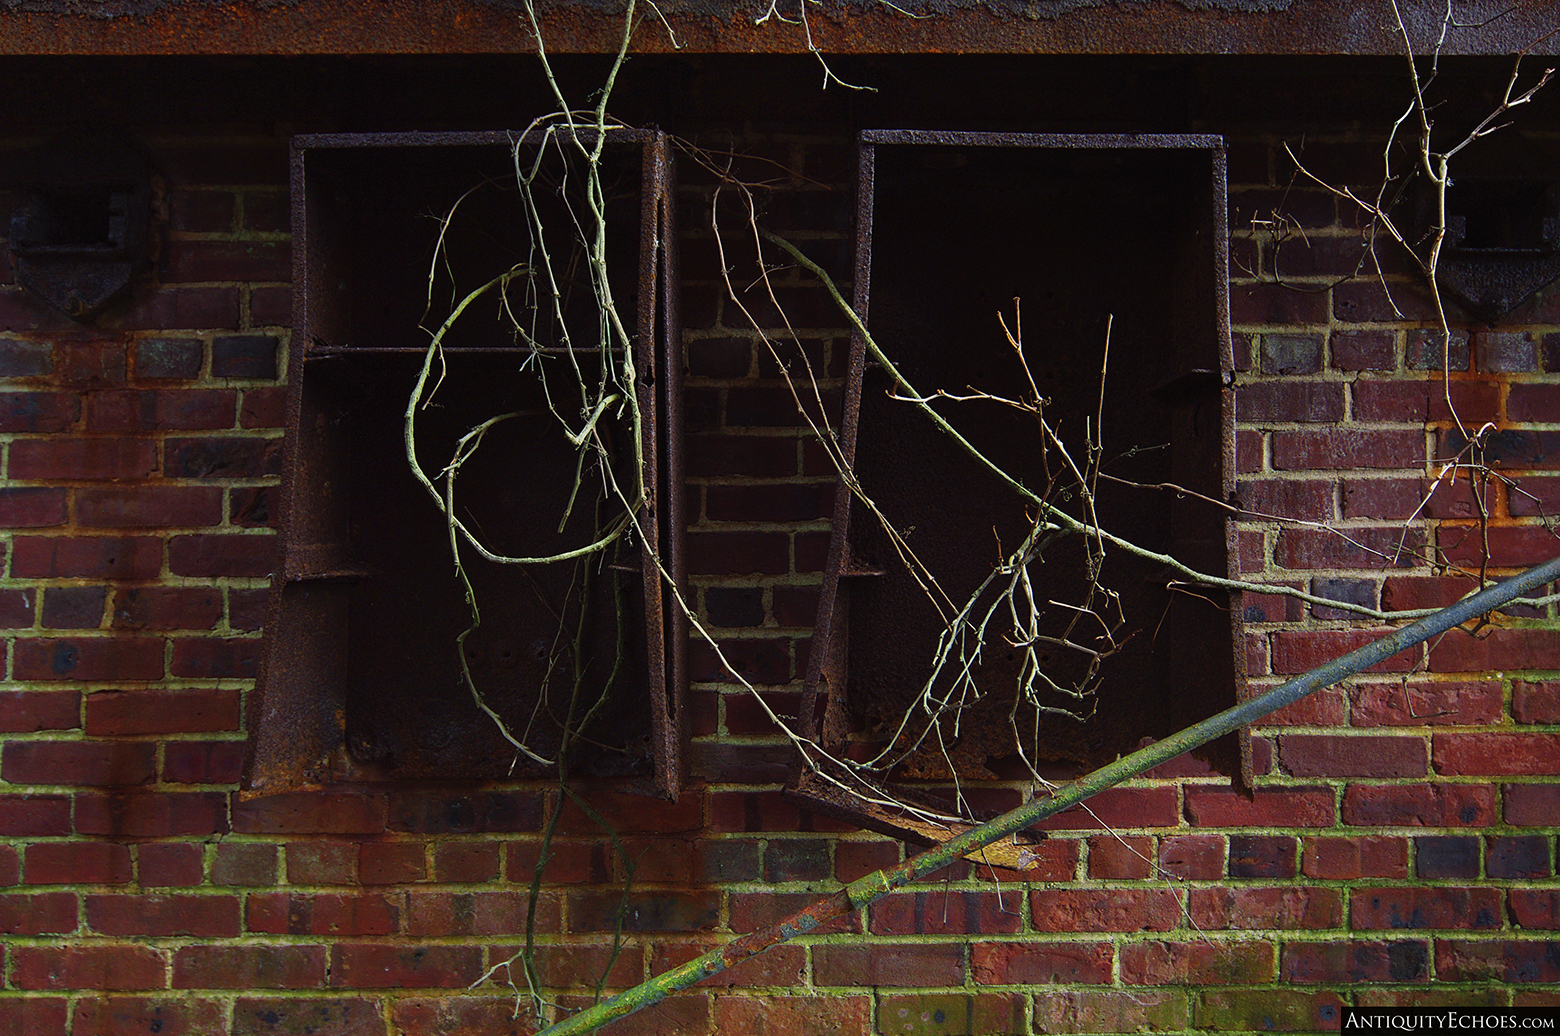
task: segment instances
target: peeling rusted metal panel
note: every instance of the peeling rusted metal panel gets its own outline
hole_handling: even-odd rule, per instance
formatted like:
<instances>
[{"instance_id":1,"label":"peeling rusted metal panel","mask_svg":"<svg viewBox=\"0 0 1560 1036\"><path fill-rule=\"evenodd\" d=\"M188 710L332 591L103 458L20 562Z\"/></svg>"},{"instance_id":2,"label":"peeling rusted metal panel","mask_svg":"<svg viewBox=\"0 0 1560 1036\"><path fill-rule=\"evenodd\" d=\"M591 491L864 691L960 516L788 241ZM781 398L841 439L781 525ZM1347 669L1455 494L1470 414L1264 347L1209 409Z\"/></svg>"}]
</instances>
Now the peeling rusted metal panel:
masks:
<instances>
[{"instance_id":1,"label":"peeling rusted metal panel","mask_svg":"<svg viewBox=\"0 0 1560 1036\"><path fill-rule=\"evenodd\" d=\"M252 712L245 792L259 795L333 779L494 778L540 772L507 745L464 688L456 639L470 622L463 588L453 572L444 522L407 471L400 425L426 345L424 306L442 304L426 285L435 237L444 234L453 291L467 291L527 256L526 217L512 191L515 135L503 132L299 136L293 146L295 310L280 537L282 549ZM614 177L613 253L640 257L617 270L612 287L632 325L639 399L644 415L649 502L639 515L643 529L588 578L568 562L539 566L493 565L462 549L483 622L464 637L465 659L490 705L545 756L555 748L561 716L537 710L539 687L577 681L587 697L612 689L570 771L580 776L622 776L657 794L674 798L682 782L682 658L670 635L659 553L674 584L682 579L678 485L664 482L665 456L676 454L681 413L667 402L676 284L666 274L667 215L675 185L664 134L615 130L607 150ZM572 415L570 377L553 378L546 393L525 365L572 360L588 373L609 360L600 349L544 343L539 356L500 328L466 322L448 337L436 404L419 412L418 453L425 470L440 471L454 442L477 422L509 411L519 414L489 430L481 454L460 469L463 516L499 554L548 555L589 540L597 516L567 501L580 472L549 411ZM626 447L633 432L607 417L599 427ZM576 319L594 326L594 302L584 290ZM568 656L585 660L571 675L557 672ZM437 218L460 204L447 230Z\"/></svg>"},{"instance_id":2,"label":"peeling rusted metal panel","mask_svg":"<svg viewBox=\"0 0 1560 1036\"><path fill-rule=\"evenodd\" d=\"M1102 333L1106 311L1116 314L1104 427L1124 426L1117 448L1144 445L1157 433L1172 440L1167 459L1141 462L1135 481L1175 483L1215 502L1229 499L1233 486L1233 434L1224 150L1221 138L1203 135L1062 135L925 131L865 131L860 142L855 307L919 391L1003 390L997 309L1012 314L1012 295L1024 294L1026 354L1066 433L1081 434L1082 414L1069 414L1069 392L1096 375L1072 352L1097 347L1072 296L1092 296ZM891 724L920 685L940 628L935 613L916 614L919 596L870 517L844 483L839 486L803 716L812 716L821 696L823 722L806 733L843 752L850 724ZM920 415L890 401L857 335L849 365L839 441L867 493L891 519L916 526L912 544L959 601L993 558L992 531L1010 548L1022 533L1012 519L1019 500L983 474ZM1169 734L1191 713L1235 704L1243 690L1237 608L1221 593L1210 603L1166 591L1167 576L1118 553L1112 588L1121 590L1151 629L1120 658L1108 661L1100 715L1083 726L1048 719L1037 750L1054 763L1085 766L1131 750L1139 738ZM1226 510L1192 495L1119 490L1106 522L1115 531L1221 577L1235 572L1235 541ZM968 712L950 754L918 748L900 765L899 776L976 779L1013 752L1005 699L994 718ZM1014 430L967 409L960 428L1008 470L1035 475ZM1041 573L1062 595L1074 573L1058 548ZM820 807L839 804L801 773L790 791ZM1159 686L1164 672L1194 674L1203 691L1191 696ZM1012 680L993 650L978 665L993 688ZM1219 750L1221 769L1235 771L1233 744ZM887 831L891 820L861 816L862 823Z\"/></svg>"},{"instance_id":3,"label":"peeling rusted metal panel","mask_svg":"<svg viewBox=\"0 0 1560 1036\"><path fill-rule=\"evenodd\" d=\"M1399 54L1402 46L1387 3L1330 0L913 0L901 5L844 0L808 5L808 30L771 18L759 24L768 0L670 0L659 5L675 37L648 19L635 43L644 52L725 53L806 53L810 43L831 54L965 53L1100 54ZM509 0L318 0L288 4L249 0L103 0L90 5L64 0L25 0L0 7L0 53L11 55L380 54L532 53L534 46L522 4ZM1447 35L1444 54L1556 53L1551 3L1537 1L1475 0L1456 7L1460 27ZM576 3L540 3L544 36L552 53L611 53L621 40L621 4L609 2ZM1412 37L1427 48L1438 38L1445 5L1431 0L1402 3Z\"/></svg>"}]
</instances>

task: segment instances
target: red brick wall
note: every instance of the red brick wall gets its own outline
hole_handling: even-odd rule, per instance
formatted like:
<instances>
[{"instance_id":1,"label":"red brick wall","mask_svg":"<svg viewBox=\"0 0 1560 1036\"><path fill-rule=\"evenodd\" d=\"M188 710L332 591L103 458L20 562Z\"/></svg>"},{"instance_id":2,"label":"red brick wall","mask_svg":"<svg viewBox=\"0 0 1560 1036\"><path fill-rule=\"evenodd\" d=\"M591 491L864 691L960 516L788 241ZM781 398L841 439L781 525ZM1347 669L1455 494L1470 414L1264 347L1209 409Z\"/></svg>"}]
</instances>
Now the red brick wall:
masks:
<instances>
[{"instance_id":1,"label":"red brick wall","mask_svg":"<svg viewBox=\"0 0 1560 1036\"><path fill-rule=\"evenodd\" d=\"M0 288L1 523L9 531L0 597L7 684L0 701L1 1033L406 1033L421 1036L528 1031L501 979L469 988L520 944L545 818L563 808L537 910L540 975L565 1006L586 1004L599 974L621 989L903 857L899 844L802 811L779 797L791 749L706 649L693 649L692 785L675 806L592 786L586 798L619 832L623 855L549 786L362 784L243 802L234 796L271 558L289 275L283 136L206 139L169 127L151 146L169 185L167 243L154 282L85 330L8 284ZM1178 761L1050 822L1028 884L965 865L731 971L618 1027L623 1032L1025 1033L1335 1028L1340 1004L1534 1004L1557 998L1554 836L1560 824L1560 641L1552 608L1449 637L1275 715L1252 732L1259 777L1251 799L1199 764ZM1428 460L1440 456L1450 426L1425 358L1425 298L1406 274L1396 282L1400 319L1357 268L1357 218L1319 190L1288 191L1280 131L1228 100L1192 128L1229 134L1239 434L1242 566L1250 577L1389 608L1437 606L1472 585L1391 553L1400 540L1471 561L1467 490L1442 491L1414 518ZM731 663L784 715L797 707L827 535L832 472L800 426L775 363L722 287L707 225L710 179L684 160L689 546L697 605ZM1492 327L1456 325L1453 388L1465 424L1497 423L1500 466L1539 502L1499 486L1491 492L1490 551L1499 570L1520 568L1556 552L1541 516L1560 504L1554 445L1560 404L1560 289L1551 289ZM735 146L766 160L768 224L811 246L839 277L849 272L851 135L832 108L814 122L744 129ZM1250 680L1265 687L1354 646L1378 626L1279 598L1247 598ZM848 339L822 293L789 270L776 275L802 351L836 391ZM1313 133L1308 159L1346 179L1375 154L1370 139ZM1278 205L1305 229L1281 247L1251 225ZM752 290L741 298L768 328L776 320ZM612 958L621 904L626 945Z\"/></svg>"}]
</instances>

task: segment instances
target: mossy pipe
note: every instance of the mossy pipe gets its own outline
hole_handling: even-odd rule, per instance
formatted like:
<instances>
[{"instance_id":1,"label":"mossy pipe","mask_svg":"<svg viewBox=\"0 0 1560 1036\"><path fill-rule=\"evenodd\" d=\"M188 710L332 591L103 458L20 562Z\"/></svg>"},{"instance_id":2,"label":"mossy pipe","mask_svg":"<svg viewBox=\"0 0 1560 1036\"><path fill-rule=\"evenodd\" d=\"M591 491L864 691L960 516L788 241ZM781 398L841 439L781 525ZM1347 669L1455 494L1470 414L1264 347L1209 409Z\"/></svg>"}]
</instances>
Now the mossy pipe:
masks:
<instances>
[{"instance_id":1,"label":"mossy pipe","mask_svg":"<svg viewBox=\"0 0 1560 1036\"><path fill-rule=\"evenodd\" d=\"M785 941L871 903L889 893L1145 771L1267 715L1560 578L1560 556L1395 631L1251 699L1096 770L1042 798L1031 801L887 869L875 872L771 927L745 935L702 956L588 1008L542 1031L538 1036L582 1036L611 1021L640 1010Z\"/></svg>"}]
</instances>

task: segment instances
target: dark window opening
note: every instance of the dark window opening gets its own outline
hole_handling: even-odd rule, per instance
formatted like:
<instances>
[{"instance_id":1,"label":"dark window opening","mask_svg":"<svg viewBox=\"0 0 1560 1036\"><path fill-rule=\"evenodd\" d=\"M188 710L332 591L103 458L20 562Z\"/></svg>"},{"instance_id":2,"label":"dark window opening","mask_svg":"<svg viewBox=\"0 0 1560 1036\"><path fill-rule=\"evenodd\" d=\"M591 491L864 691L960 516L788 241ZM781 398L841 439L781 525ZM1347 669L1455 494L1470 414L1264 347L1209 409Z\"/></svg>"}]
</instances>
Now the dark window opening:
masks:
<instances>
[{"instance_id":1,"label":"dark window opening","mask_svg":"<svg viewBox=\"0 0 1560 1036\"><path fill-rule=\"evenodd\" d=\"M1014 298L1021 299L1024 357L1053 426L1080 456L1088 429L1102 410L1104 471L1125 482L1100 480L1095 497L1101 524L1112 533L1220 577L1233 572L1229 513L1196 497L1149 487L1169 482L1218 501L1232 491L1223 143L1208 137L1052 137L883 131L862 135L856 302L877 342L916 391L1013 397L1028 391L1026 376L998 322L998 312L1016 329ZM1121 595L1120 649L1099 667L1097 693L1084 703L1047 691L1032 702L1017 692L1025 656L999 635L990 637L970 672L981 703L933 722L916 706L946 624L878 520L846 491L840 494L809 690L824 697L821 739L859 759L864 745L905 744L890 780L1026 780L1026 755L1044 775L1061 779L1099 765L1235 704L1242 681L1236 613L1227 593L1178 593L1161 565L1109 549L1099 583ZM966 600L1030 528L1023 501L920 412L892 395L900 388L857 344L848 392L845 439L862 486L955 602ZM989 401L937 402L975 449L1037 491L1059 458L1043 451L1033 415ZM1087 584L1080 539L1057 541L1033 567L1042 601L1077 602ZM1088 658L1063 648L1042 648L1037 659L1061 685L1086 682ZM916 832L823 792L814 803L911 838ZM1040 633L1055 636L1076 619L1076 612L1043 604ZM1234 741L1211 746L1208 756L1228 774L1239 766ZM962 668L952 667L930 687L934 698L947 699ZM1099 376L1108 318L1112 323L1103 408ZM1078 502L1061 493L1051 502L1076 514ZM1046 711L1054 707L1088 715L1081 722ZM801 777L803 797L821 786Z\"/></svg>"},{"instance_id":2,"label":"dark window opening","mask_svg":"<svg viewBox=\"0 0 1560 1036\"><path fill-rule=\"evenodd\" d=\"M633 346L648 498L636 514L641 529L581 558L538 564L498 564L461 540L461 557L482 620L473 628L464 585L453 568L448 524L407 464L404 419L430 337L471 290L548 252L558 276L532 283L523 276L474 300L446 335L416 419L418 464L444 492L444 470L475 425L498 416L456 478L456 514L490 552L511 557L547 557L586 545L625 522L624 507L607 486L634 484L634 431L624 406L606 407L595 426L608 444L610 472L567 440L560 419L582 423L582 384L593 388L626 362L625 351L602 337L598 303L574 232L585 212L556 146L544 151L530 209L515 186L516 156L504 134L302 137L294 145L295 324L282 522L283 570L276 578L255 704L246 787L259 794L331 779L501 779L554 773L510 743L468 689L466 673L509 732L544 760L555 757L565 725L579 730L568 768L573 776L622 777L647 790L674 797L681 781L683 631L656 560L680 581L676 392L670 162L660 135L628 130L612 136L602 163L611 297ZM562 302L562 322L549 318L553 290ZM538 148L522 144L518 161L528 167Z\"/></svg>"}]
</instances>

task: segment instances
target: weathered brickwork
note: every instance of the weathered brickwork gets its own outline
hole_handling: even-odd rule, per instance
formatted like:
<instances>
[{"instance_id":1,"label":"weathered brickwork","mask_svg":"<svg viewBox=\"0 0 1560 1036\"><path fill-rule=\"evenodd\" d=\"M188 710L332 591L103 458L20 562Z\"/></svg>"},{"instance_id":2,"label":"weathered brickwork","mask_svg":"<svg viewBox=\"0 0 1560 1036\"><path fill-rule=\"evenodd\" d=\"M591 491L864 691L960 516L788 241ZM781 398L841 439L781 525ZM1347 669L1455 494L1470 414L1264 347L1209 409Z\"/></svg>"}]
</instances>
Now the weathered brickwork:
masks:
<instances>
[{"instance_id":1,"label":"weathered brickwork","mask_svg":"<svg viewBox=\"0 0 1560 1036\"><path fill-rule=\"evenodd\" d=\"M756 284L745 204L708 169L738 151L734 174L758 184L762 217L850 286L855 148L841 108L693 135L712 152L680 157L690 598L729 666L762 693L761 705L702 642L691 647L691 785L674 805L599 785L577 789L617 838L549 784L354 783L245 801L236 793L273 557L291 279L285 135L201 136L181 123L149 135L166 188L162 251L154 278L88 328L57 314L7 278L0 288L0 526L6 530L0 585L0 1034L524 1034L533 1029L514 999L525 978L504 968L535 918L537 974L550 1001L580 1008L598 987L621 990L903 858L905 847L782 799L794 749L769 717L796 718L824 565L835 473L807 421L838 406L849 342L847 325L817 282L791 266ZM1542 1005L1560 1001L1560 893L1554 852L1560 813L1560 629L1551 603L1438 639L1265 720L1250 731L1257 776L1250 796L1197 760L1181 759L1051 820L1025 875L964 863L670 999L608 1032L938 1034L1335 1030L1342 1004ZM1293 181L1281 135L1244 107L1224 118L1214 106L1192 129L1229 137L1240 560L1245 577L1372 609L1435 609L1470 590L1486 550L1492 575L1546 561L1560 546L1546 522L1560 502L1560 286L1548 288L1491 328L1454 311L1450 342L1442 342L1416 276L1381 245L1391 300L1366 264L1357 213L1327 192ZM1245 664L1254 691L1274 685L1375 637L1384 625L1325 605L1247 594ZM1304 160L1340 184L1375 174L1379 140L1311 132ZM1445 462L1486 424L1484 458L1501 477L1479 486ZM970 789L992 809L1018 803L1020 786Z\"/></svg>"}]
</instances>

